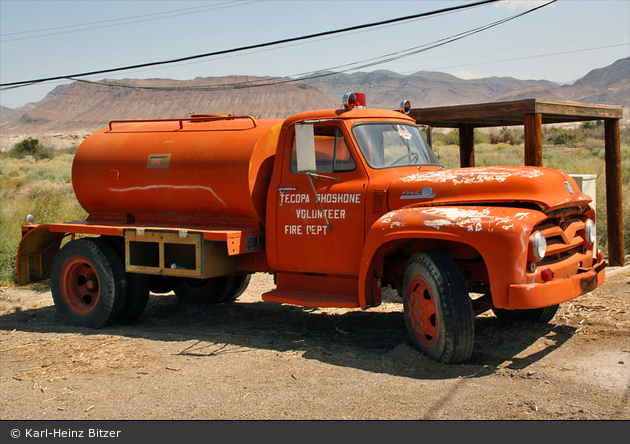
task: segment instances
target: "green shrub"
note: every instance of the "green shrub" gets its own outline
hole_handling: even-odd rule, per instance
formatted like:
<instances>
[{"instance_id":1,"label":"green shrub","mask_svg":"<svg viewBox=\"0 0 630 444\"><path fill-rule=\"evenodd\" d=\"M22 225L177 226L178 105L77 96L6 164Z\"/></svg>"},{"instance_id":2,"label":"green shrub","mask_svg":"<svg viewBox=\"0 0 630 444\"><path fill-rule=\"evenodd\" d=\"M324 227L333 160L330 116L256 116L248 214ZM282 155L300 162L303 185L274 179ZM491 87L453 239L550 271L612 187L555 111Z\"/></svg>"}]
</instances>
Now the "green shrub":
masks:
<instances>
[{"instance_id":1,"label":"green shrub","mask_svg":"<svg viewBox=\"0 0 630 444\"><path fill-rule=\"evenodd\" d=\"M433 143L443 146L451 145L455 145L459 146L459 133L458 129L454 129L447 133L443 133L435 132L432 135L433 139ZM490 143L490 136L479 131L475 129L474 132L474 143L477 144Z\"/></svg>"},{"instance_id":2,"label":"green shrub","mask_svg":"<svg viewBox=\"0 0 630 444\"><path fill-rule=\"evenodd\" d=\"M16 158L21 159L25 157L30 156L37 160L46 159L50 159L54 157L53 151L40 143L38 139L29 138L15 144L10 152L10 156Z\"/></svg>"},{"instance_id":3,"label":"green shrub","mask_svg":"<svg viewBox=\"0 0 630 444\"><path fill-rule=\"evenodd\" d=\"M474 130L474 142L476 145L479 144L487 144L491 143L491 137L487 134L481 132L477 130Z\"/></svg>"},{"instance_id":4,"label":"green shrub","mask_svg":"<svg viewBox=\"0 0 630 444\"><path fill-rule=\"evenodd\" d=\"M456 128L447 133L434 133L433 142L439 145L455 145L459 146L459 132Z\"/></svg>"}]
</instances>

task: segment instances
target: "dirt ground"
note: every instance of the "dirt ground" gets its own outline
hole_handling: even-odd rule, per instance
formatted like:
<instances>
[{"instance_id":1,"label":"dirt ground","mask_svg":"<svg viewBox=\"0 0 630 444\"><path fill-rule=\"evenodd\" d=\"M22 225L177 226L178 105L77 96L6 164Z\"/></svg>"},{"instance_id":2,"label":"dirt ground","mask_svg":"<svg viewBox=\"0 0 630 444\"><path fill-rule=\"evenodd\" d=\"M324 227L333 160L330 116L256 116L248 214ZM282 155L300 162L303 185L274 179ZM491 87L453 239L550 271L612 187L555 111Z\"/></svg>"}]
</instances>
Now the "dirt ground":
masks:
<instances>
[{"instance_id":1,"label":"dirt ground","mask_svg":"<svg viewBox=\"0 0 630 444\"><path fill-rule=\"evenodd\" d=\"M411 347L405 330L400 299L392 290L386 293L382 306L364 311L357 309L314 309L261 301L260 294L274 286L270 275L255 275L246 293L235 303L223 305L185 304L172 295L152 295L146 310L135 323L94 330L69 326L57 315L48 287L0 288L0 418L4 420L247 419L273 419L498 420L549 419L630 420L630 273L627 268L609 270L605 285L563 305L550 324L539 325L526 322L500 322L489 311L475 320L476 341L472 359L467 365L443 365L430 360Z\"/></svg>"}]
</instances>

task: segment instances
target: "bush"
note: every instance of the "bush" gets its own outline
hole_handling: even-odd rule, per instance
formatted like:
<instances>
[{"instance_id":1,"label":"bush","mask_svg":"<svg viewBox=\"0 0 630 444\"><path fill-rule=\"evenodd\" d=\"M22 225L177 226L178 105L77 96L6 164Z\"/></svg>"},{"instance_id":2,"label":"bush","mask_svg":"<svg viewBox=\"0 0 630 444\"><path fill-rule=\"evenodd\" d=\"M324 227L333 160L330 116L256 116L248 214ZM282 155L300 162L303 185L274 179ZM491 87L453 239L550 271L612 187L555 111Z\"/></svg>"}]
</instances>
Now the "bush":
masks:
<instances>
[{"instance_id":1,"label":"bush","mask_svg":"<svg viewBox=\"0 0 630 444\"><path fill-rule=\"evenodd\" d=\"M52 150L41 144L38 139L34 139L29 137L29 138L15 144L10 153L10 157L21 159L25 157L30 156L37 160L54 158L54 154Z\"/></svg>"},{"instance_id":2,"label":"bush","mask_svg":"<svg viewBox=\"0 0 630 444\"><path fill-rule=\"evenodd\" d=\"M459 146L459 132L456 128L447 133L433 133L433 142L439 145L444 145L442 146L451 145L455 145Z\"/></svg>"},{"instance_id":3,"label":"bush","mask_svg":"<svg viewBox=\"0 0 630 444\"><path fill-rule=\"evenodd\" d=\"M459 137L459 129L454 129L447 133L433 133L433 142L443 146L452 145L459 146L460 142ZM475 129L474 132L474 140L475 144L490 143L490 137L487 135Z\"/></svg>"},{"instance_id":4,"label":"bush","mask_svg":"<svg viewBox=\"0 0 630 444\"><path fill-rule=\"evenodd\" d=\"M491 143L491 139L489 135L481 132L475 129L474 132L474 142L476 145L483 144L487 144Z\"/></svg>"},{"instance_id":5,"label":"bush","mask_svg":"<svg viewBox=\"0 0 630 444\"><path fill-rule=\"evenodd\" d=\"M490 143L495 144L504 144L515 145L523 141L523 135L518 133L514 130L503 127L498 134L494 133L490 135Z\"/></svg>"}]
</instances>

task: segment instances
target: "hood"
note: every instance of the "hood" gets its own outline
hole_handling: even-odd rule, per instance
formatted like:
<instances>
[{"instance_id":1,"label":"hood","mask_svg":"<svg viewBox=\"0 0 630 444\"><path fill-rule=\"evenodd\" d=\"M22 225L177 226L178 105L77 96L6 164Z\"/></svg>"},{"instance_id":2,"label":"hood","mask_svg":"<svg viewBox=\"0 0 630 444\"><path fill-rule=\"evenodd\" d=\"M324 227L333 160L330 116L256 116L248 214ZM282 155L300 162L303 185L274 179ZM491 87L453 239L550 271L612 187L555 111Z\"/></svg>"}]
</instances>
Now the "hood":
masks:
<instances>
[{"instance_id":1,"label":"hood","mask_svg":"<svg viewBox=\"0 0 630 444\"><path fill-rule=\"evenodd\" d=\"M406 206L458 205L487 204L504 202L515 203L532 203L538 205L543 212L574 206L585 206L593 199L581 192L574 179L564 173L553 169L538 167L522 167L516 166L498 167L480 167L439 170L419 171L392 181L389 190L389 206L391 210Z\"/></svg>"}]
</instances>

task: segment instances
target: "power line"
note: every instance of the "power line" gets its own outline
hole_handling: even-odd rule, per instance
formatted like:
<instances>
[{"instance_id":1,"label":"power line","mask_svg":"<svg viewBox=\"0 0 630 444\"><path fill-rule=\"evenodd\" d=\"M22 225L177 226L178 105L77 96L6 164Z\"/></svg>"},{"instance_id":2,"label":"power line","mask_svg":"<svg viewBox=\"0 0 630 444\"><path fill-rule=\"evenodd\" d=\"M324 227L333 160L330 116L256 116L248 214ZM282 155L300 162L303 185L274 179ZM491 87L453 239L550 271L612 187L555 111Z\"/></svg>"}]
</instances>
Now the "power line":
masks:
<instances>
[{"instance_id":1,"label":"power line","mask_svg":"<svg viewBox=\"0 0 630 444\"><path fill-rule=\"evenodd\" d=\"M524 60L543 57L556 56L590 51L602 49L612 48L624 46L630 46L630 43L622 43L618 44L572 50L543 54L506 59L490 61L477 62L465 65L458 65L438 67L432 69L437 70L451 69L463 67L483 65L496 63L500 63L514 61Z\"/></svg>"},{"instance_id":2,"label":"power line","mask_svg":"<svg viewBox=\"0 0 630 444\"><path fill-rule=\"evenodd\" d=\"M66 31L55 32L39 35L4 39L1 41L6 42L37 38L68 33L84 31L91 31L95 29L124 25L141 22L197 13L207 10L221 9L226 7L239 6L248 3L254 3L260 0L253 0L249 2L240 2L237 4L227 1L213 5L201 6L167 11L119 18L78 24L47 28L38 30L24 31L12 33L1 34L0 37L13 36L51 31L57 31L67 29ZM78 28L90 26L88 29L79 29L71 30L71 28ZM116 22L126 22L124 23L114 23ZM92 26L94 25L103 25L101 26Z\"/></svg>"},{"instance_id":3,"label":"power line","mask_svg":"<svg viewBox=\"0 0 630 444\"><path fill-rule=\"evenodd\" d=\"M97 82L80 79L72 79L80 82L111 87L151 90L172 91L199 90L206 91L220 91L251 88L276 85L308 80L339 74L353 70L371 67L427 51L470 36L531 13L557 1L553 0L545 4L535 7L523 12L485 25L425 44L365 60L350 63L312 72L293 75L288 78L260 79L242 82L235 82L222 84L172 87L144 86L137 86L105 82Z\"/></svg>"},{"instance_id":4,"label":"power line","mask_svg":"<svg viewBox=\"0 0 630 444\"><path fill-rule=\"evenodd\" d=\"M297 37L290 38L224 50L184 57L166 61L152 62L88 72L44 78L23 81L4 83L0 84L0 87L19 87L56 80L76 78L140 68L162 65L232 53L272 46L336 34L379 26L411 20L438 14L471 8L500 1L501 0L484 0L473 3L441 9L428 12L395 18L373 23L354 26ZM558 0L553 0L551 3Z\"/></svg>"}]
</instances>

